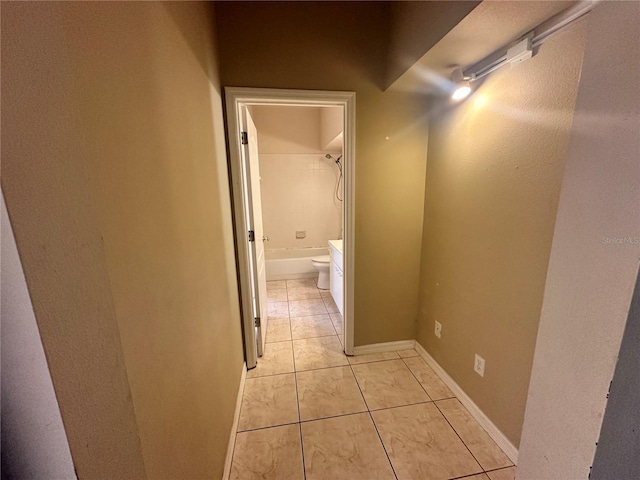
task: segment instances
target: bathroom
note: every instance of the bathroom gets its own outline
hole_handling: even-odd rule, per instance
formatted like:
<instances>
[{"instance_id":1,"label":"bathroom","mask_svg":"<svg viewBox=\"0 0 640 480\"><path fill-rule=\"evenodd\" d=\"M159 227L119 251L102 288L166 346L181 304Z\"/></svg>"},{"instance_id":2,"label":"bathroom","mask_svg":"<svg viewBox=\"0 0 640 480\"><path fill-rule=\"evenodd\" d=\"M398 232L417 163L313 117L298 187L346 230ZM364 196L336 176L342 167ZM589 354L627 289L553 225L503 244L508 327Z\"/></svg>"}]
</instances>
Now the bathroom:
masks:
<instances>
[{"instance_id":1,"label":"bathroom","mask_svg":"<svg viewBox=\"0 0 640 480\"><path fill-rule=\"evenodd\" d=\"M332 257L338 268L331 273L333 277L332 294L342 312L341 292L342 287L342 262L343 214L343 108L335 106L300 106L253 105L249 111L257 129L260 177L260 188L267 282L300 279L314 279L320 289L328 290L331 266L329 242L335 247Z\"/></svg>"}]
</instances>

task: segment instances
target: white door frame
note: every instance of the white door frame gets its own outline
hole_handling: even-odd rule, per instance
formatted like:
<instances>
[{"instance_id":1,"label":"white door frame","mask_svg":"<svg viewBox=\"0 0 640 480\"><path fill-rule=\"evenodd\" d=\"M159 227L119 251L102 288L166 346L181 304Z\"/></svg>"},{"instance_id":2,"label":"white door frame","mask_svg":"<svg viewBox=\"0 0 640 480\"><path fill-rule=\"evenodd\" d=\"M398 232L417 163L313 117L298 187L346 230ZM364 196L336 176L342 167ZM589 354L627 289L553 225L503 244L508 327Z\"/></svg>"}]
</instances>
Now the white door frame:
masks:
<instances>
[{"instance_id":1,"label":"white door frame","mask_svg":"<svg viewBox=\"0 0 640 480\"><path fill-rule=\"evenodd\" d=\"M248 244L245 229L246 221L245 214L246 210L241 161L241 107L253 105L305 106L343 106L344 141L343 152L344 157L343 238L344 273L344 348L346 354L352 355L354 343L354 295L355 177L355 92L229 87L225 87L225 96L227 119L232 191L234 206L234 223L236 231L236 244L241 296L242 318L245 341L245 351L248 369L255 366L257 357L253 320L246 312L251 312L251 297Z\"/></svg>"}]
</instances>

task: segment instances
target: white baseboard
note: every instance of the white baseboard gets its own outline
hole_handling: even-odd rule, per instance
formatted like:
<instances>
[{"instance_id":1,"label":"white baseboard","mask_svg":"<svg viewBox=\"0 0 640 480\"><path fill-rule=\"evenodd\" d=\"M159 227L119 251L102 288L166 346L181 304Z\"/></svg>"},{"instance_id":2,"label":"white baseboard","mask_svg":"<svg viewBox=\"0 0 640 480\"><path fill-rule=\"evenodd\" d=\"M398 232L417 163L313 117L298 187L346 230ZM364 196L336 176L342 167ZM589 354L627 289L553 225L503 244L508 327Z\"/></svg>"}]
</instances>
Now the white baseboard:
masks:
<instances>
[{"instance_id":1,"label":"white baseboard","mask_svg":"<svg viewBox=\"0 0 640 480\"><path fill-rule=\"evenodd\" d=\"M416 343L415 340L405 340L403 341L399 341L382 343L359 346L354 347L353 351L355 355L360 355L385 352L408 349L413 349Z\"/></svg>"},{"instance_id":2,"label":"white baseboard","mask_svg":"<svg viewBox=\"0 0 640 480\"><path fill-rule=\"evenodd\" d=\"M484 413L449 375L445 371L425 349L416 341L414 347L419 354L450 389L467 409L474 418L504 452L515 465L517 465L518 455L518 450Z\"/></svg>"},{"instance_id":3,"label":"white baseboard","mask_svg":"<svg viewBox=\"0 0 640 480\"><path fill-rule=\"evenodd\" d=\"M230 476L233 454L235 446L236 435L238 427L240 413L244 389L247 370L245 362L243 365L236 403L233 422L230 435L225 462L223 477L223 480L228 480Z\"/></svg>"}]
</instances>

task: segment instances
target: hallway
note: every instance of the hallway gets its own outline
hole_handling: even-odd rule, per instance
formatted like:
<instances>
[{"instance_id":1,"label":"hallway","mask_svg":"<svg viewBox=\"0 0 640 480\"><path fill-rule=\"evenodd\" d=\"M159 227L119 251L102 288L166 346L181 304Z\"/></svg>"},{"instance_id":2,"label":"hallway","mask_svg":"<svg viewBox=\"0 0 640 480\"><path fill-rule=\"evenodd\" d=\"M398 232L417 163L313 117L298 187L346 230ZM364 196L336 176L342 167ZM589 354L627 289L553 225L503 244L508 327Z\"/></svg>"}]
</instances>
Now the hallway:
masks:
<instances>
[{"instance_id":1,"label":"hallway","mask_svg":"<svg viewBox=\"0 0 640 480\"><path fill-rule=\"evenodd\" d=\"M310 480L435 479L512 480L516 474L513 464L414 349L348 357L342 351L342 318L329 292L317 289L313 279L268 281L268 327L265 351L256 368L247 372L231 473L231 479L305 479Z\"/></svg>"}]
</instances>

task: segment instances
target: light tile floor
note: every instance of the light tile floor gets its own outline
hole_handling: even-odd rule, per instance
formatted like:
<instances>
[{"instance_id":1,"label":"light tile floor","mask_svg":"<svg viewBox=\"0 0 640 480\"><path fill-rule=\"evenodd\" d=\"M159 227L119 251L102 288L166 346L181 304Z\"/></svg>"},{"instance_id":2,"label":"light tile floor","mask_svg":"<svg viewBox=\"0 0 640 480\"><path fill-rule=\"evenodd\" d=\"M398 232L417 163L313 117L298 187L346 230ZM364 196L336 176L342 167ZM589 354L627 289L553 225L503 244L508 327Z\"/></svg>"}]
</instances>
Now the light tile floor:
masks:
<instances>
[{"instance_id":1,"label":"light tile floor","mask_svg":"<svg viewBox=\"0 0 640 480\"><path fill-rule=\"evenodd\" d=\"M514 480L515 466L414 349L348 357L342 351L342 319L330 294L317 288L313 278L268 282L268 320L265 354L247 374L231 471L232 480L274 479L291 480L374 480L378 479L401 480Z\"/></svg>"}]
</instances>

